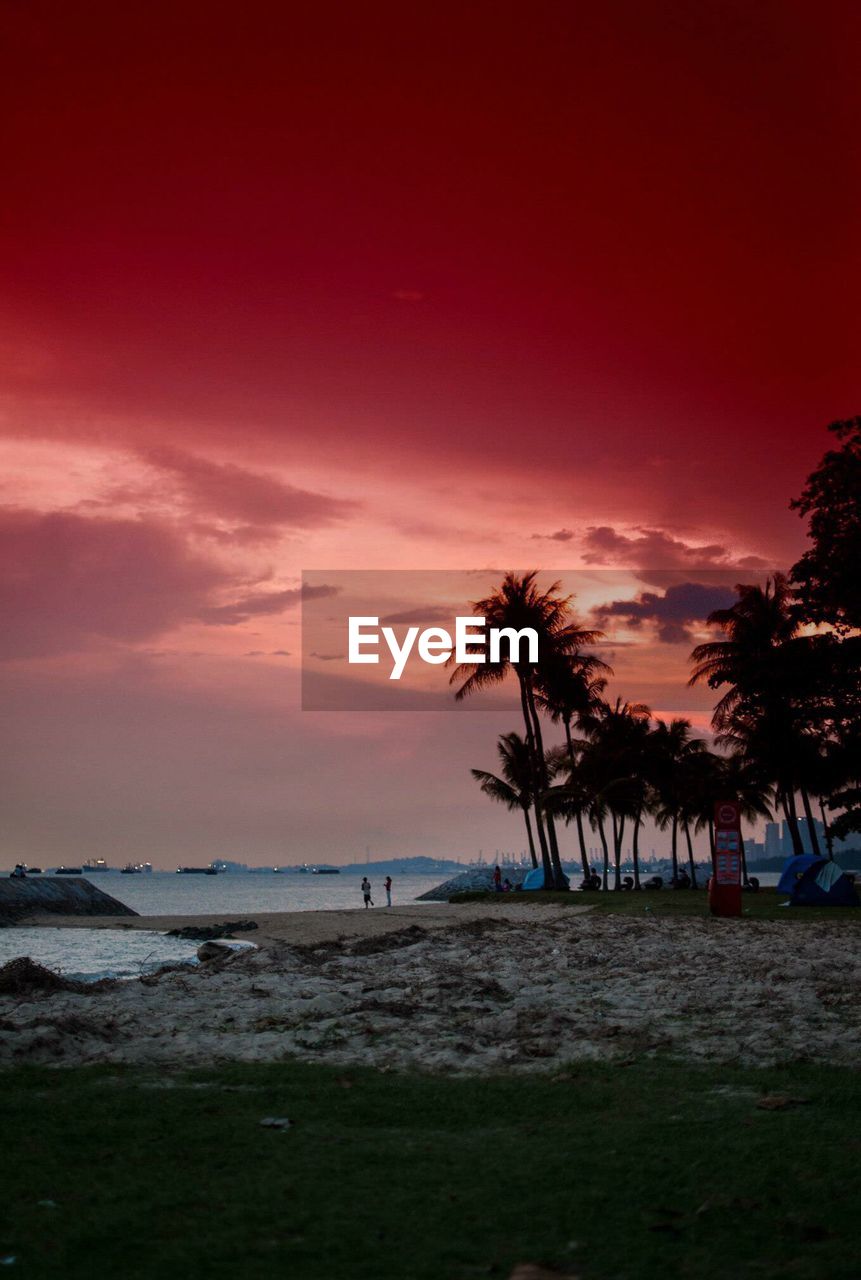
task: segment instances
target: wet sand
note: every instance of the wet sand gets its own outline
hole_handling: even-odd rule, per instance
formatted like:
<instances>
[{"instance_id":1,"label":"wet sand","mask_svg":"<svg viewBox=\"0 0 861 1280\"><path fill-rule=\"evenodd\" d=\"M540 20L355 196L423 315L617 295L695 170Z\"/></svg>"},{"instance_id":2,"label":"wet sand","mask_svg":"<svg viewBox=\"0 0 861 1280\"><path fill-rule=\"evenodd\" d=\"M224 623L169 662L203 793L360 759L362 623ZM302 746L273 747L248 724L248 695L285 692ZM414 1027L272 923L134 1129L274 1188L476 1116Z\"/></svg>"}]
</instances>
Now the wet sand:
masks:
<instances>
[{"instance_id":1,"label":"wet sand","mask_svg":"<svg viewBox=\"0 0 861 1280\"><path fill-rule=\"evenodd\" d=\"M36 994L0 999L0 1063L95 1063L204 1066L220 1061L300 1059L334 1064L463 1072L560 1070L580 1060L624 1061L636 1054L660 1052L691 1060L771 1064L786 1060L856 1063L861 1049L861 968L856 929L843 923L611 916L581 908L493 903L254 916L260 929L245 935L260 948L229 960L108 986L91 994ZM224 916L123 918L114 927L159 929L223 922ZM110 919L75 920L70 927L113 927Z\"/></svg>"},{"instance_id":2,"label":"wet sand","mask_svg":"<svg viewBox=\"0 0 861 1280\"><path fill-rule=\"evenodd\" d=\"M431 932L489 918L524 924L545 922L592 911L590 906L559 907L521 904L509 895L499 895L505 900L488 905L480 903L457 905L442 903L337 910L292 912L257 912L240 915L225 914L118 917L94 917L46 915L30 917L21 924L76 928L143 929L165 932L186 927L202 927L222 924L227 921L253 920L259 927L251 932L235 931L235 937L253 941L262 949L271 949L274 944L312 945L325 942L350 941L394 932L415 925Z\"/></svg>"}]
</instances>

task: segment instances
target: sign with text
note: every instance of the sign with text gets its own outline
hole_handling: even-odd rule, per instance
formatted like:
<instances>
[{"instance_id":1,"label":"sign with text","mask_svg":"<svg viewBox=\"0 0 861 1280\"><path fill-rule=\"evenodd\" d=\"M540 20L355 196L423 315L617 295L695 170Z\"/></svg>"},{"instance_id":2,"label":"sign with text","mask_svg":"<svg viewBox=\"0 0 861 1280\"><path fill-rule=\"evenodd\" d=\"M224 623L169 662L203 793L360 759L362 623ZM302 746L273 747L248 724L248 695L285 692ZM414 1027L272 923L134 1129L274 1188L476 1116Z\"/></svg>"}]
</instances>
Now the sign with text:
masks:
<instances>
[{"instance_id":1,"label":"sign with text","mask_svg":"<svg viewBox=\"0 0 861 1280\"><path fill-rule=\"evenodd\" d=\"M724 800L715 804L715 819L714 872L709 889L709 900L713 915L734 916L741 914L741 869L742 847L740 806L736 800Z\"/></svg>"}]
</instances>

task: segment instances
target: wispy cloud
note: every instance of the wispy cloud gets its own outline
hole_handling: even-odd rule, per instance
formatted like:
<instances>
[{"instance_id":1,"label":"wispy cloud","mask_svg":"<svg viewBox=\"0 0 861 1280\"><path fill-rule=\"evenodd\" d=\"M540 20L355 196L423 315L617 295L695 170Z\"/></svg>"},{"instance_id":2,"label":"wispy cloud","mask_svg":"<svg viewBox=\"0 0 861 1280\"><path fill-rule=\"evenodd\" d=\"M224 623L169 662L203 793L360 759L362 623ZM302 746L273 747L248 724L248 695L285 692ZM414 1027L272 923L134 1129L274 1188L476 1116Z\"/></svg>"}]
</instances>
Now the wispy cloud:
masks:
<instances>
[{"instance_id":1,"label":"wispy cloud","mask_svg":"<svg viewBox=\"0 0 861 1280\"><path fill-rule=\"evenodd\" d=\"M542 534L536 533L531 535L531 540L546 540L564 543L572 541L575 536L575 532L567 528L563 528L554 532L547 534Z\"/></svg>"},{"instance_id":2,"label":"wispy cloud","mask_svg":"<svg viewBox=\"0 0 861 1280\"><path fill-rule=\"evenodd\" d=\"M305 585L273 592L253 592L227 603L205 606L197 615L200 620L209 625L234 626L247 622L251 617L276 615L296 606L304 599L314 599L327 598L338 594L340 588L327 584Z\"/></svg>"},{"instance_id":3,"label":"wispy cloud","mask_svg":"<svg viewBox=\"0 0 861 1280\"><path fill-rule=\"evenodd\" d=\"M189 505L197 512L238 524L233 536L238 533L245 540L250 540L262 530L283 528L306 529L330 525L344 519L358 509L358 502L298 487L272 476L230 463L218 462L175 448L161 446L141 451L141 457L146 463L167 475Z\"/></svg>"},{"instance_id":4,"label":"wispy cloud","mask_svg":"<svg viewBox=\"0 0 861 1280\"><path fill-rule=\"evenodd\" d=\"M381 625L416 624L420 625L437 622L450 622L455 615L455 609L436 605L420 606L389 614L381 619Z\"/></svg>"}]
</instances>

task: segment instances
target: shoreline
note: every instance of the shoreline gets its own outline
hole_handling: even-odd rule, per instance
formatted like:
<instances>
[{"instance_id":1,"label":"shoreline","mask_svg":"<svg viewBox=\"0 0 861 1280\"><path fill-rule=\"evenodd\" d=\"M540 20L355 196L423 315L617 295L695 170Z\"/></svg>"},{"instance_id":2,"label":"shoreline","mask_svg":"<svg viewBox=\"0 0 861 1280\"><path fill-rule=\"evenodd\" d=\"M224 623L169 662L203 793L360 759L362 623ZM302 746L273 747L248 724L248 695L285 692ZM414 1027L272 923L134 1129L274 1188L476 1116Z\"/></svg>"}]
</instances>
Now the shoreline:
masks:
<instances>
[{"instance_id":1,"label":"shoreline","mask_svg":"<svg viewBox=\"0 0 861 1280\"><path fill-rule=\"evenodd\" d=\"M586 914L595 909L589 904L560 907L553 904L523 904L514 901L502 903L451 904L447 903L407 904L388 907L307 910L290 912L236 912L237 919L257 922L257 930L235 930L234 937L255 942L262 951L282 944L303 946L361 939L391 933L413 926L432 932L489 919L507 921L516 924L538 923ZM20 926L80 929L149 930L165 933L174 929L220 925L231 919L231 911L203 915L67 916L40 914L19 921Z\"/></svg>"}]
</instances>

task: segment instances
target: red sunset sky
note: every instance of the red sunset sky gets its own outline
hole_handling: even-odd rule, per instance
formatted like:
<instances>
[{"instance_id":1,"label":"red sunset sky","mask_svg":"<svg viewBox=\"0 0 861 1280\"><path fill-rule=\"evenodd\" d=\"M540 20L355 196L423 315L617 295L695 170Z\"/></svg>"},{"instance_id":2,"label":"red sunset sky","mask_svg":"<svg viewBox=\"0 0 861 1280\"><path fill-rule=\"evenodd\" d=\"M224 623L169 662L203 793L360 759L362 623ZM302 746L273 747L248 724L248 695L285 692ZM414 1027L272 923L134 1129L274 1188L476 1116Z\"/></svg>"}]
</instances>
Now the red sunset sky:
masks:
<instances>
[{"instance_id":1,"label":"red sunset sky","mask_svg":"<svg viewBox=\"0 0 861 1280\"><path fill-rule=\"evenodd\" d=\"M519 845L512 820L475 793L468 766L492 767L500 716L299 711L297 587L304 569L531 567L608 569L606 603L666 590L649 570L677 569L682 586L703 570L792 564L805 532L787 505L827 445L826 423L858 412L858 6L790 0L610 0L606 3L274 5L5 2L0 4L2 155L0 674L4 735L0 864L85 859L302 861L420 853L462 855ZM621 692L706 725L708 700L684 690L685 655L703 619L681 612L682 633L662 631L674 603L638 606L638 659L624 673L626 632L618 632Z\"/></svg>"}]
</instances>

